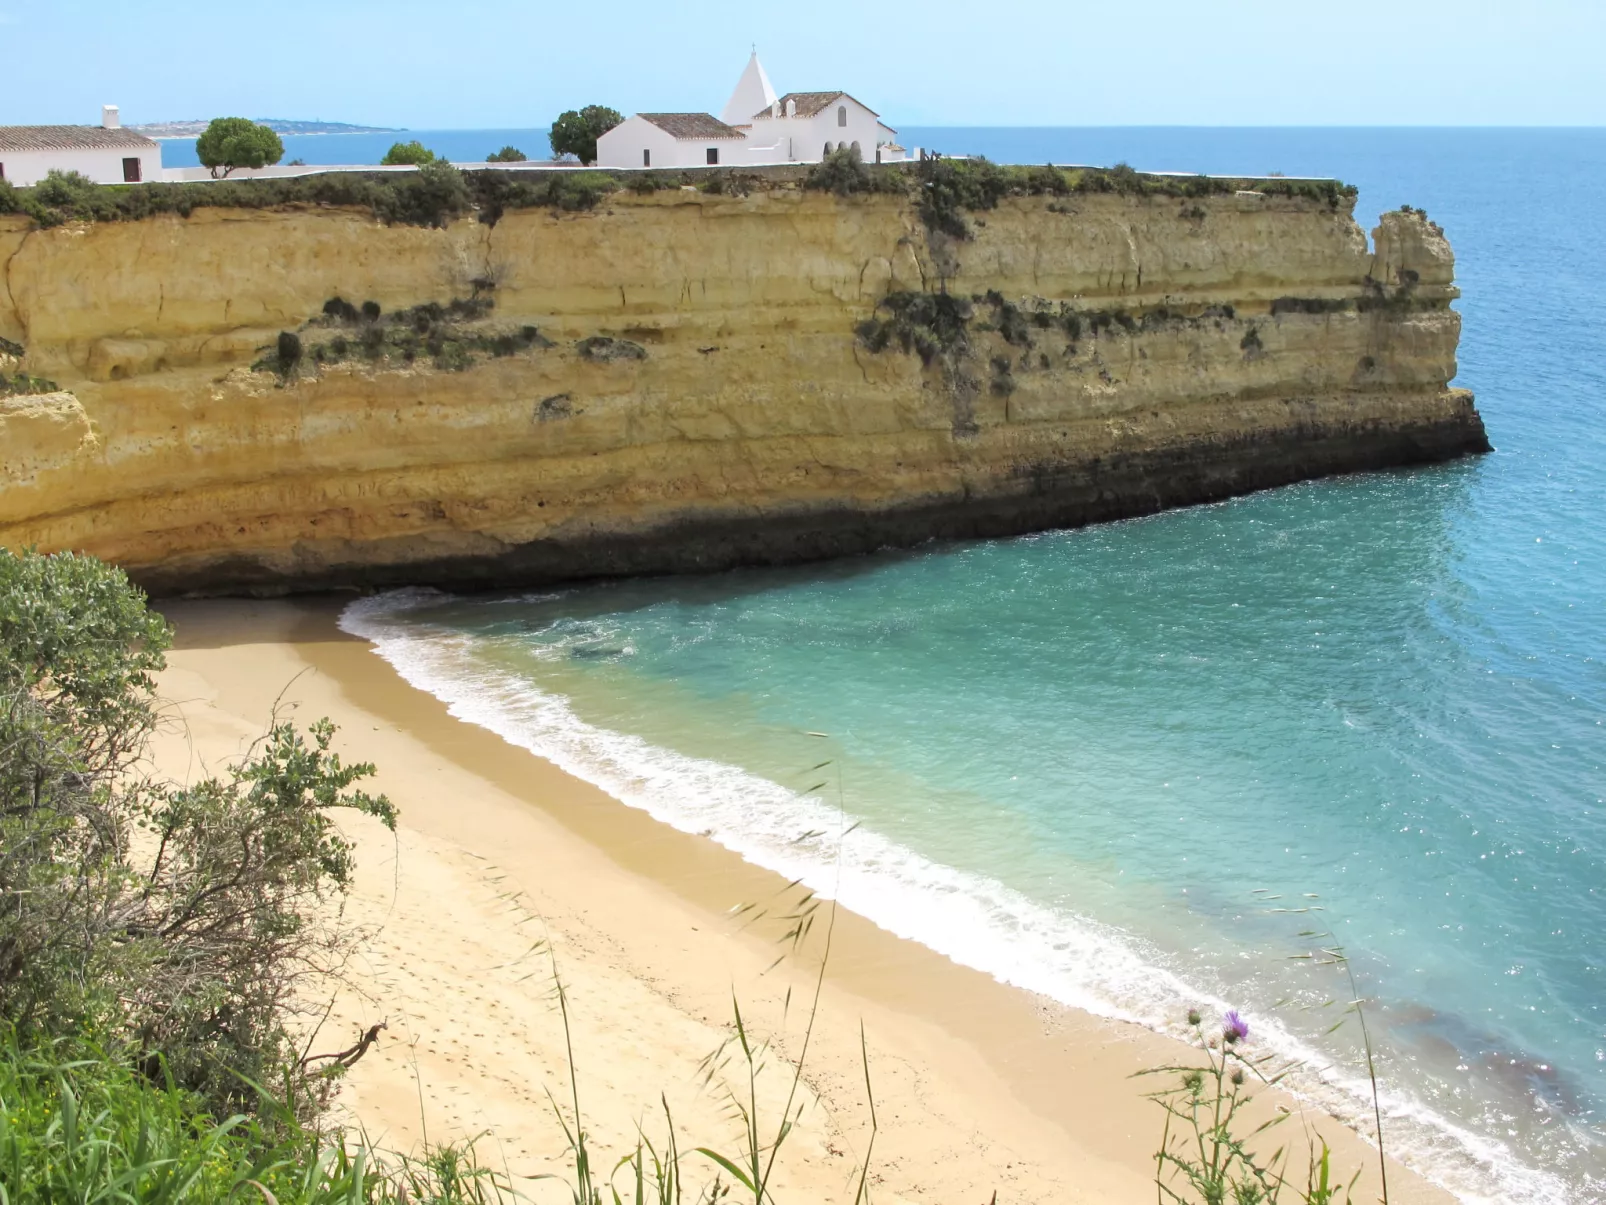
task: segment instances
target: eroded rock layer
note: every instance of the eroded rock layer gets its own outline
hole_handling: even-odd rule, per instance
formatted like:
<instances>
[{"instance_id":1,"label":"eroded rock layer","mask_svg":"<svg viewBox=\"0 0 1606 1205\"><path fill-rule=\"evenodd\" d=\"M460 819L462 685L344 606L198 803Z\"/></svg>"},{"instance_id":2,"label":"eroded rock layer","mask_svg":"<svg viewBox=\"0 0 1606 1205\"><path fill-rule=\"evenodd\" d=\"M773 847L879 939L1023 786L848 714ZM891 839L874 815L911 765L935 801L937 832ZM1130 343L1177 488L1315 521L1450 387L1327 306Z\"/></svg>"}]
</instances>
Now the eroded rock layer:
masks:
<instances>
[{"instance_id":1,"label":"eroded rock layer","mask_svg":"<svg viewBox=\"0 0 1606 1205\"><path fill-rule=\"evenodd\" d=\"M0 544L82 549L123 564L155 592L220 592L401 584L500 585L596 575L784 562L948 536L997 535L1136 514L1331 473L1448 458L1489 447L1469 393L1451 389L1458 335L1452 252L1438 229L1417 213L1386 214L1369 244L1347 208L1299 198L1014 197L971 219L969 241L929 233L908 201L779 190L732 197L687 191L617 194L592 213L525 211L439 230L383 225L358 212L197 210L192 216L36 230L0 216L0 335L27 373L58 390L0 399Z\"/></svg>"}]
</instances>

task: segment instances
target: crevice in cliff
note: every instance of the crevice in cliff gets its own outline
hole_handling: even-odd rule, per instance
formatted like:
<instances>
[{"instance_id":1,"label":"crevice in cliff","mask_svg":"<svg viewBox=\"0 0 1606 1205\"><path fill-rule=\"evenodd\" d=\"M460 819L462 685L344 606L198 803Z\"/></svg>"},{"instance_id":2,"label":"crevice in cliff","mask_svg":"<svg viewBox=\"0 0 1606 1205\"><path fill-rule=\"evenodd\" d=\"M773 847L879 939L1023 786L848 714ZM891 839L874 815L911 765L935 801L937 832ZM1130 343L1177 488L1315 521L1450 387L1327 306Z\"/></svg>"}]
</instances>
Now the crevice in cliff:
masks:
<instances>
[{"instance_id":1,"label":"crevice in cliff","mask_svg":"<svg viewBox=\"0 0 1606 1205\"><path fill-rule=\"evenodd\" d=\"M6 258L4 265L0 267L0 285L4 290L4 302L10 313L14 315L18 326L22 333L24 346L28 341L30 332L27 317L16 303L11 281L11 273L13 264L30 238L38 233L34 230L28 230L23 233L11 255Z\"/></svg>"}]
</instances>

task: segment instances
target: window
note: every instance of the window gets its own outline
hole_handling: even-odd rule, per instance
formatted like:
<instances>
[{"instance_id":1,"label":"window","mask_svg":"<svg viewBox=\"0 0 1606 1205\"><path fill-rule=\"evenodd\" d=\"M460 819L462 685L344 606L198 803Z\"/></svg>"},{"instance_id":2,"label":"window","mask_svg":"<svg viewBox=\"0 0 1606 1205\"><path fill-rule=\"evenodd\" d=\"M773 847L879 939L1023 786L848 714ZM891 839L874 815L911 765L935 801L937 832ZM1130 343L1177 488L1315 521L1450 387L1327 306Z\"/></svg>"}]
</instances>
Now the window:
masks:
<instances>
[{"instance_id":1,"label":"window","mask_svg":"<svg viewBox=\"0 0 1606 1205\"><path fill-rule=\"evenodd\" d=\"M851 149L855 156L862 158L862 149L858 140L854 140L851 145Z\"/></svg>"},{"instance_id":2,"label":"window","mask_svg":"<svg viewBox=\"0 0 1606 1205\"><path fill-rule=\"evenodd\" d=\"M707 149L707 165L717 165L719 162L719 151L717 147L711 147Z\"/></svg>"},{"instance_id":3,"label":"window","mask_svg":"<svg viewBox=\"0 0 1606 1205\"><path fill-rule=\"evenodd\" d=\"M651 166L650 157L650 149L643 149L643 167L646 168Z\"/></svg>"},{"instance_id":4,"label":"window","mask_svg":"<svg viewBox=\"0 0 1606 1205\"><path fill-rule=\"evenodd\" d=\"M838 106L837 115L837 123L839 127L846 127L848 123L847 116L847 110L845 106Z\"/></svg>"},{"instance_id":5,"label":"window","mask_svg":"<svg viewBox=\"0 0 1606 1205\"><path fill-rule=\"evenodd\" d=\"M829 157L833 149L833 145L831 142L827 141L824 146L824 157Z\"/></svg>"},{"instance_id":6,"label":"window","mask_svg":"<svg viewBox=\"0 0 1606 1205\"><path fill-rule=\"evenodd\" d=\"M136 183L141 181L141 160L136 157L127 157L122 160L123 172L123 179L125 183Z\"/></svg>"}]
</instances>

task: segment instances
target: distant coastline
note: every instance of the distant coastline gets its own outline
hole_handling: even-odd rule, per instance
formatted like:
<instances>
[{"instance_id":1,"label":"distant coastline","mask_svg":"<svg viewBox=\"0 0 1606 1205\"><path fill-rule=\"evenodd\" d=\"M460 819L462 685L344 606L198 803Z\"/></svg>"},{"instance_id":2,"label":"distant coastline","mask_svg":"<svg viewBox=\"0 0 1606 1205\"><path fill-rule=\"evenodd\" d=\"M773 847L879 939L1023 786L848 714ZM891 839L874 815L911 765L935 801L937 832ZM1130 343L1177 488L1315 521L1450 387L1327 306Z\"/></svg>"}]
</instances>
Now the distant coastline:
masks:
<instances>
[{"instance_id":1,"label":"distant coastline","mask_svg":"<svg viewBox=\"0 0 1606 1205\"><path fill-rule=\"evenodd\" d=\"M306 135L331 134L391 133L405 132L402 128L372 127L347 123L274 119L258 119L261 124L266 125L279 134ZM148 137L156 139L184 139L197 137L205 131L209 122L204 120L187 120L140 124L129 127Z\"/></svg>"}]
</instances>

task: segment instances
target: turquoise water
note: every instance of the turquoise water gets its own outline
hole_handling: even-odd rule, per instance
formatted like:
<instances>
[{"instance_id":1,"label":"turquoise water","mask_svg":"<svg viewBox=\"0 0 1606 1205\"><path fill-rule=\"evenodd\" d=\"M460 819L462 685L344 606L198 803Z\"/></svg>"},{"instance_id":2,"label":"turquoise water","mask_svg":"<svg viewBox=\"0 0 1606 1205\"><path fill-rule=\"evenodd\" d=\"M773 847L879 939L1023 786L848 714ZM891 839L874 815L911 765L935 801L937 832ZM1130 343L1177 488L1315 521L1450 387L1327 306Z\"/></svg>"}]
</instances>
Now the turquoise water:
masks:
<instances>
[{"instance_id":1,"label":"turquoise water","mask_svg":"<svg viewBox=\"0 0 1606 1205\"><path fill-rule=\"evenodd\" d=\"M1458 251L1466 321L1460 383L1476 389L1497 453L1474 461L1315 483L1127 523L772 571L604 585L529 597L462 598L415 592L356 603L343 622L457 711L595 780L622 799L822 887L888 927L1007 980L1075 1004L1169 1028L1189 1003L1243 1006L1262 1041L1310 1063L1303 1090L1347 1117L1358 1110L1355 1034L1319 1003L1349 990L1334 970L1289 957L1337 942L1347 949L1382 1052L1388 1127L1396 1150L1470 1201L1602 1201L1606 1194L1606 374L1602 369L1606 131L977 131L968 135L996 159L1127 159L1138 166L1335 173L1362 185L1362 215L1411 200L1445 225Z\"/></svg>"}]
</instances>

